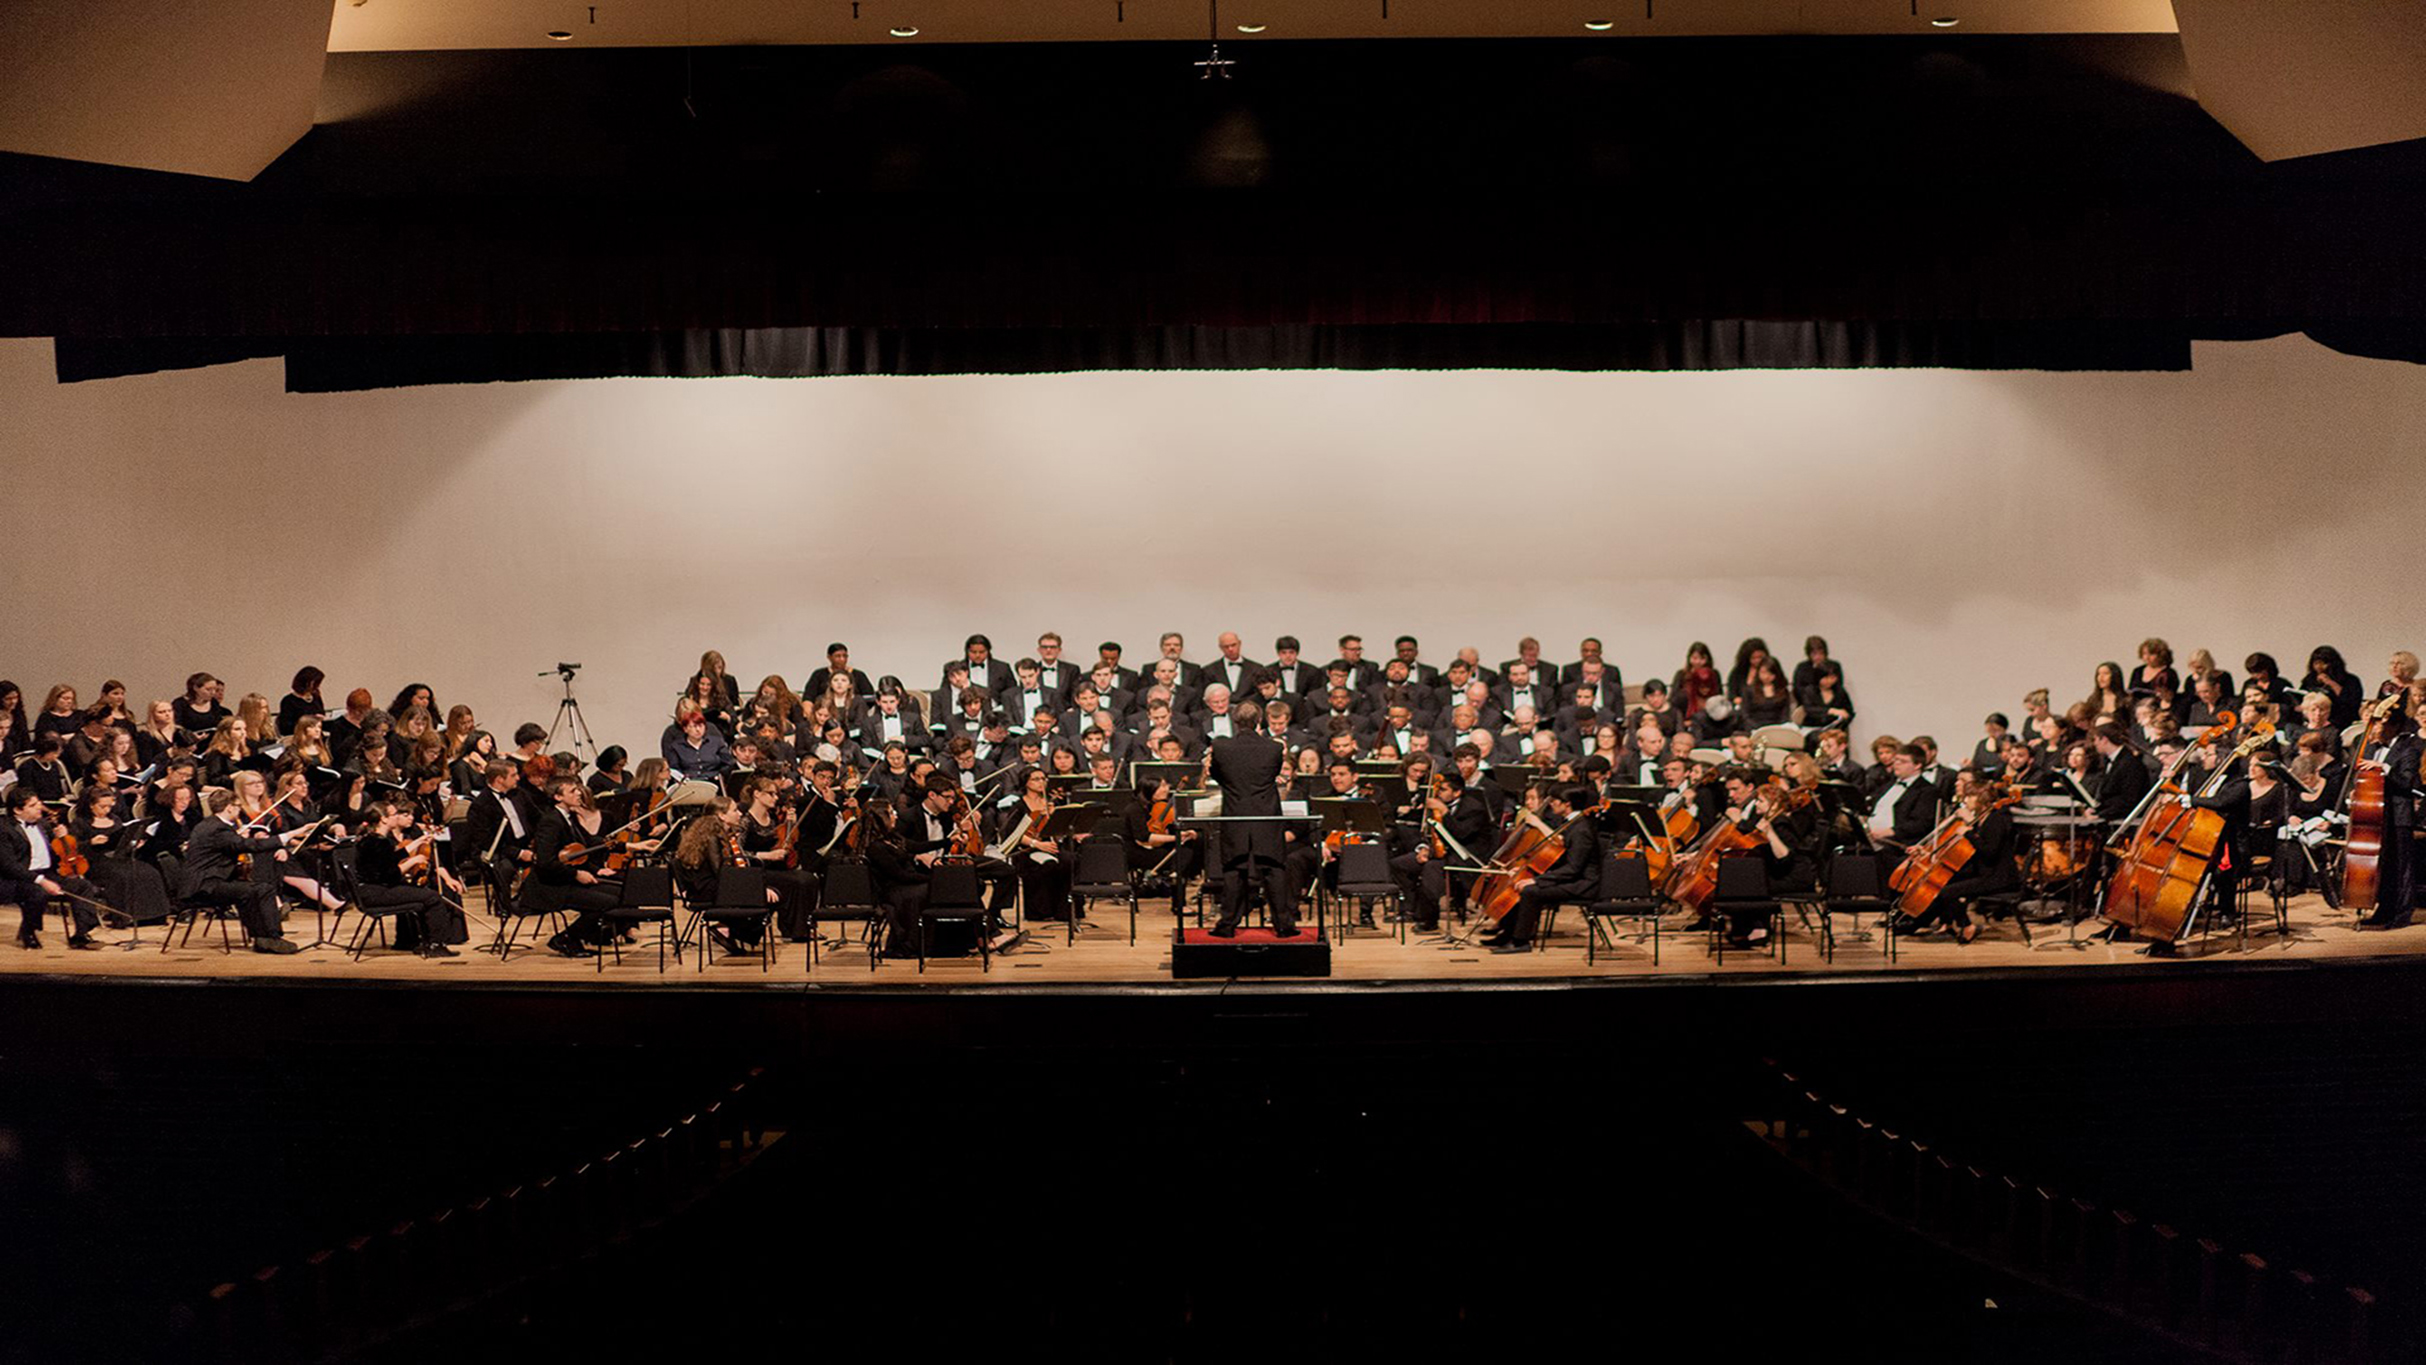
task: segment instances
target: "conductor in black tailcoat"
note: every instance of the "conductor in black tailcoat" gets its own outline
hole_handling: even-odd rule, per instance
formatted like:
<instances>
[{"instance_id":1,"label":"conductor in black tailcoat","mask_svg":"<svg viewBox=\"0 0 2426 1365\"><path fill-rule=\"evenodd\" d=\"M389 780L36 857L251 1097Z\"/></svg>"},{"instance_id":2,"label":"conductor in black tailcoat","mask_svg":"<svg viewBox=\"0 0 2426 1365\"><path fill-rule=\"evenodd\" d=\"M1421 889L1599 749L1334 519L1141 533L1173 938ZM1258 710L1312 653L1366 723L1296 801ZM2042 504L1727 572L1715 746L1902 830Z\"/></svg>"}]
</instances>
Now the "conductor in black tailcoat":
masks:
<instances>
[{"instance_id":1,"label":"conductor in black tailcoat","mask_svg":"<svg viewBox=\"0 0 2426 1365\"><path fill-rule=\"evenodd\" d=\"M1220 937L1234 936L1243 912L1250 879L1260 877L1266 889L1274 935L1287 938L1295 933L1296 901L1284 869L1282 826L1276 822L1257 821L1224 825L1221 843L1224 877L1221 916L1211 932ZM1220 789L1224 817L1280 815L1277 781L1285 756L1282 744L1263 733L1261 708L1252 702L1235 707L1236 734L1211 744L1209 777Z\"/></svg>"}]
</instances>

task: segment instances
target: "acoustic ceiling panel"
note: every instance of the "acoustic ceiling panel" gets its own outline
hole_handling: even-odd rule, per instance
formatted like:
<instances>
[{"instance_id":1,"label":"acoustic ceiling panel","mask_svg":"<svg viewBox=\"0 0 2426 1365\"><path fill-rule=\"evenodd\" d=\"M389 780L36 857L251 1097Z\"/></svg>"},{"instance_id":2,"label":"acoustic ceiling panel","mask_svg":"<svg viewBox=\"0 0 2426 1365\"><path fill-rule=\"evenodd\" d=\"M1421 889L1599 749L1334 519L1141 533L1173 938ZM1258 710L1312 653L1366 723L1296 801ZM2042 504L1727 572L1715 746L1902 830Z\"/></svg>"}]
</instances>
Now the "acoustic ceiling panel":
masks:
<instances>
[{"instance_id":1,"label":"acoustic ceiling panel","mask_svg":"<svg viewBox=\"0 0 2426 1365\"><path fill-rule=\"evenodd\" d=\"M242 180L255 176L309 128L328 44L330 0L198 0L170 5L154 0L0 0L0 151Z\"/></svg>"},{"instance_id":2,"label":"acoustic ceiling panel","mask_svg":"<svg viewBox=\"0 0 2426 1365\"><path fill-rule=\"evenodd\" d=\"M2185 54L2202 106L2261 157L2269 161L2426 137L2426 4L2419 0L2174 0Z\"/></svg>"}]
</instances>

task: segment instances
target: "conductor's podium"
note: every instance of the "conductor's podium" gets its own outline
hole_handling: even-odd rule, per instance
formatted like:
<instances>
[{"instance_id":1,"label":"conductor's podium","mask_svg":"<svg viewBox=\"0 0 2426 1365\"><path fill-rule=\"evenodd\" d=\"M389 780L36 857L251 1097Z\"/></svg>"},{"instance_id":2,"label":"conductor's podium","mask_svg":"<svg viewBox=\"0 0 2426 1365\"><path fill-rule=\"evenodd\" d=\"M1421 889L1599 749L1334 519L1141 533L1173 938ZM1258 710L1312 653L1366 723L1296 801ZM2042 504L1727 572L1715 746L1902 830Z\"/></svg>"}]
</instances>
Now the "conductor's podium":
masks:
<instances>
[{"instance_id":1,"label":"conductor's podium","mask_svg":"<svg viewBox=\"0 0 2426 1365\"><path fill-rule=\"evenodd\" d=\"M1330 943L1311 917L1300 923L1295 934L1283 940L1266 928L1241 926L1233 938L1215 937L1208 928L1175 929L1170 968L1174 979L1257 977L1329 977L1331 969Z\"/></svg>"}]
</instances>

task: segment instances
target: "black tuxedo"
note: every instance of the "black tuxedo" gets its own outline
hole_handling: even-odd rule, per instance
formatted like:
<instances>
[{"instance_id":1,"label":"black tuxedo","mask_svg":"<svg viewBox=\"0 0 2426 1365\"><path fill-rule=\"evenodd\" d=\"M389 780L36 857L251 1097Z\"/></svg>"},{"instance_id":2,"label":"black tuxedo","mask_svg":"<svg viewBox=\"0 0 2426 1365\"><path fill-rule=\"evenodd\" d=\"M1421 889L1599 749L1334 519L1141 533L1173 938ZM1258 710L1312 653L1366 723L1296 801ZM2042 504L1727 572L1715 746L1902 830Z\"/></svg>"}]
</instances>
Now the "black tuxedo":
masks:
<instances>
[{"instance_id":1,"label":"black tuxedo","mask_svg":"<svg viewBox=\"0 0 2426 1365\"><path fill-rule=\"evenodd\" d=\"M1554 685L1564 677L1566 666L1542 660L1531 665L1531 678L1537 684ZM1525 662L1520 658L1503 661L1498 667L1497 675L1490 680L1494 688L1504 682L1509 670L1518 664Z\"/></svg>"},{"instance_id":2,"label":"black tuxedo","mask_svg":"<svg viewBox=\"0 0 2426 1365\"><path fill-rule=\"evenodd\" d=\"M1011 665L998 657L991 657L981 666L965 659L950 661L939 670L939 691L948 689L948 671L954 664L965 663L969 664L969 681L971 685L986 687L989 692L998 696L1016 685L1015 673Z\"/></svg>"},{"instance_id":3,"label":"black tuxedo","mask_svg":"<svg viewBox=\"0 0 2426 1365\"><path fill-rule=\"evenodd\" d=\"M1558 688L1536 682L1529 685L1530 702L1537 717L1548 724L1563 707ZM1493 690L1493 703L1503 716L1512 716L1519 700L1516 690L1504 682Z\"/></svg>"},{"instance_id":4,"label":"black tuxedo","mask_svg":"<svg viewBox=\"0 0 2426 1365\"><path fill-rule=\"evenodd\" d=\"M1200 677L1195 680L1200 686L1218 683L1230 687L1234 694L1245 695L1251 692L1254 678L1265 667L1242 655L1234 666L1218 656L1200 669Z\"/></svg>"},{"instance_id":5,"label":"black tuxedo","mask_svg":"<svg viewBox=\"0 0 2426 1365\"><path fill-rule=\"evenodd\" d=\"M1518 905L1501 921L1500 930L1509 944L1521 946L1530 943L1545 905L1592 901L1598 897L1602 856L1601 837L1594 819L1586 818L1567 821L1563 827L1564 847L1557 861L1521 893Z\"/></svg>"},{"instance_id":6,"label":"black tuxedo","mask_svg":"<svg viewBox=\"0 0 2426 1365\"><path fill-rule=\"evenodd\" d=\"M2099 820L2111 823L2125 818L2138 806L2154 783L2147 766L2136 751L2124 748L2106 761L2106 766L2096 785L2096 814Z\"/></svg>"},{"instance_id":7,"label":"black tuxedo","mask_svg":"<svg viewBox=\"0 0 2426 1365\"><path fill-rule=\"evenodd\" d=\"M1328 666L1348 669L1346 685L1353 694L1361 694L1382 681L1382 666L1369 659L1362 659L1352 664L1342 660L1335 660Z\"/></svg>"},{"instance_id":8,"label":"black tuxedo","mask_svg":"<svg viewBox=\"0 0 2426 1365\"><path fill-rule=\"evenodd\" d=\"M1057 695L1065 706L1071 699L1079 682L1086 678L1087 674L1066 658L1050 664L1039 663L1039 685L1049 693Z\"/></svg>"},{"instance_id":9,"label":"black tuxedo","mask_svg":"<svg viewBox=\"0 0 2426 1365\"><path fill-rule=\"evenodd\" d=\"M46 877L63 889L90 898L96 889L83 879L63 874L54 866L38 874L32 870L33 841L44 836L45 827L38 827L32 834L11 814L0 813L0 901L12 901L20 907L20 940L38 935L51 897L36 880L37 875ZM73 926L71 935L80 939L98 925L98 913L81 900L70 900L67 913Z\"/></svg>"},{"instance_id":10,"label":"black tuxedo","mask_svg":"<svg viewBox=\"0 0 2426 1365\"><path fill-rule=\"evenodd\" d=\"M1571 688L1583 680L1584 661L1579 661L1561 666L1557 676L1557 683L1563 688ZM1602 661L1602 680L1605 690L1623 691L1622 672L1604 655Z\"/></svg>"},{"instance_id":11,"label":"black tuxedo","mask_svg":"<svg viewBox=\"0 0 2426 1365\"><path fill-rule=\"evenodd\" d=\"M491 791L483 790L470 800L465 820L464 845L456 850L459 861L467 868L477 867L488 858L493 843L496 849L495 864L507 868L517 861L517 854L528 845L527 832L532 826L525 822L526 838L516 838L504 809L511 797L502 797Z\"/></svg>"},{"instance_id":12,"label":"black tuxedo","mask_svg":"<svg viewBox=\"0 0 2426 1365\"><path fill-rule=\"evenodd\" d=\"M905 706L897 712L901 729L900 740L913 755L933 748L931 733L918 713ZM885 743L882 733L883 712L871 702L856 717L855 737L865 750L880 751Z\"/></svg>"},{"instance_id":13,"label":"black tuxedo","mask_svg":"<svg viewBox=\"0 0 2426 1365\"><path fill-rule=\"evenodd\" d=\"M1226 871L1221 927L1235 928L1243 910L1249 877L1261 877L1267 889L1274 933L1292 934L1297 911L1295 889L1288 884L1284 866L1283 828L1278 822L1223 825L1220 864ZM1221 792L1223 816L1276 816L1281 812L1276 783L1286 755L1280 743L1264 735L1252 733L1214 742L1208 776Z\"/></svg>"},{"instance_id":14,"label":"black tuxedo","mask_svg":"<svg viewBox=\"0 0 2426 1365\"><path fill-rule=\"evenodd\" d=\"M1908 846L1925 839L1934 828L1938 820L1939 795L1936 786L1921 776L1915 776L1891 808L1889 840L1894 844Z\"/></svg>"},{"instance_id":15,"label":"black tuxedo","mask_svg":"<svg viewBox=\"0 0 2426 1365\"><path fill-rule=\"evenodd\" d=\"M1281 696L1295 699L1311 698L1327 688L1327 679L1324 671L1302 660L1294 665L1284 666L1276 663L1267 667L1275 676L1285 678L1294 677L1296 681L1294 691L1283 681Z\"/></svg>"},{"instance_id":16,"label":"black tuxedo","mask_svg":"<svg viewBox=\"0 0 2426 1365\"><path fill-rule=\"evenodd\" d=\"M239 853L272 858L282 845L275 834L245 834L219 816L204 819L187 841L184 859L184 881L181 898L190 902L237 907L244 927L257 940L283 937L279 921L276 882L242 877L236 861Z\"/></svg>"}]
</instances>

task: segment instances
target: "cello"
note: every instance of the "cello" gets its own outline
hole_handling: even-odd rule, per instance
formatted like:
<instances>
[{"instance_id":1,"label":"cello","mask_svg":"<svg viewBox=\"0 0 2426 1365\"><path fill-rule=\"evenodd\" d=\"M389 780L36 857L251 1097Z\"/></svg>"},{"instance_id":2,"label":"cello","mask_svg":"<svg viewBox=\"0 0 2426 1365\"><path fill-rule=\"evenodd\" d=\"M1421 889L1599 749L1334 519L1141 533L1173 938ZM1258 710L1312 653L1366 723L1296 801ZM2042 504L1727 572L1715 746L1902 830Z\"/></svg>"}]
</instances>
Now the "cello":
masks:
<instances>
[{"instance_id":1,"label":"cello","mask_svg":"<svg viewBox=\"0 0 2426 1365\"><path fill-rule=\"evenodd\" d=\"M2221 845L2225 821L2221 813L2195 804L2211 794L2247 756L2271 738L2274 726L2260 720L2247 727L2247 734L2194 793L2185 793L2174 781L2179 763L2152 794L2154 799L2121 852L2101 905L2101 914L2109 921L2153 942L2177 941L2202 904ZM2220 724L2200 739L2199 748L2208 747L2226 728ZM2183 762L2196 750L2185 750Z\"/></svg>"},{"instance_id":2,"label":"cello","mask_svg":"<svg viewBox=\"0 0 2426 1365\"><path fill-rule=\"evenodd\" d=\"M2379 885L2387 819L2385 802L2387 773L2363 763L2355 765L2345 796L2344 811L2348 822L2342 869L2341 906L2362 917L2377 906ZM2406 694L2402 692L2383 698L2369 709L2364 737L2358 751L2362 758L2380 742L2387 719Z\"/></svg>"},{"instance_id":3,"label":"cello","mask_svg":"<svg viewBox=\"0 0 2426 1365\"><path fill-rule=\"evenodd\" d=\"M1520 813L1516 826L1491 859L1491 869L1477 877L1469 893L1469 903L1496 925L1515 909L1522 895L1515 884L1520 877L1531 880L1546 873L1565 852L1564 826L1554 831L1539 815L1529 810ZM1569 823L1583 816L1571 816Z\"/></svg>"},{"instance_id":4,"label":"cello","mask_svg":"<svg viewBox=\"0 0 2426 1365\"><path fill-rule=\"evenodd\" d=\"M1976 850L1969 837L1974 824L1968 806L1958 801L1955 809L1926 838L1912 846L1903 862L1889 876L1888 887L1897 894L1895 905L1898 912L1915 919L1927 913L1946 885L1968 864ZM1989 784L1989 804L1980 816L2015 803L2021 798L1996 784Z\"/></svg>"},{"instance_id":5,"label":"cello","mask_svg":"<svg viewBox=\"0 0 2426 1365\"><path fill-rule=\"evenodd\" d=\"M1717 888L1719 861L1726 856L1749 853L1767 844L1749 807L1743 815L1752 822L1749 826L1738 820L1722 820L1675 863L1664 893L1676 904L1699 914ZM1759 783L1748 805L1763 807L1772 818L1809 803L1817 797L1812 789L1788 785L1783 778L1772 774Z\"/></svg>"}]
</instances>

